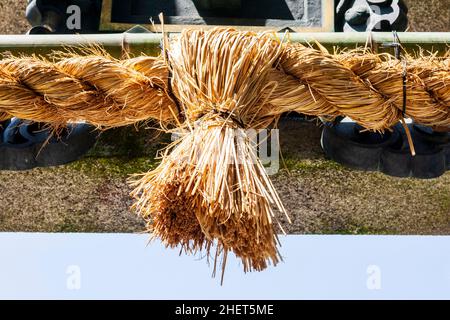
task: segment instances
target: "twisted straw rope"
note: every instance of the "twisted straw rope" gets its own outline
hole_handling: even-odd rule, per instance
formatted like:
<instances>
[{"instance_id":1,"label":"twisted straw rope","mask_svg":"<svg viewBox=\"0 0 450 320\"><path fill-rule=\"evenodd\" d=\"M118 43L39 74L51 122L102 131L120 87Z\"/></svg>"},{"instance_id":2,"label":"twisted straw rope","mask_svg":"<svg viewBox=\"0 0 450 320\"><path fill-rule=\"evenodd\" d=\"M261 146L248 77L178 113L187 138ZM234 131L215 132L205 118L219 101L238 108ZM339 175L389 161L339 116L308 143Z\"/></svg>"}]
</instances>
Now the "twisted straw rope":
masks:
<instances>
[{"instance_id":1,"label":"twisted straw rope","mask_svg":"<svg viewBox=\"0 0 450 320\"><path fill-rule=\"evenodd\" d=\"M441 60L433 56L416 58L406 57L406 65L390 56L354 51L334 55L298 44L282 43L272 35L237 31L230 29L214 29L209 31L186 30L169 45L165 59L146 57L116 60L100 52L91 51L81 55L70 53L53 55L52 61L37 57L19 57L0 60L0 118L16 117L58 125L68 122L85 120L99 127L115 127L152 119L160 121L162 125L172 124L189 127L180 139L167 148L161 163L156 169L141 175L131 183L135 188L131 195L137 199L133 207L147 222L151 232L169 246L182 245L187 251L208 250L217 242L216 260L222 253L224 270L228 251L232 251L243 260L244 270L263 270L270 262L276 264L280 258L273 221L278 222L277 213L287 213L261 162L257 158L248 135L241 129L265 127L282 113L292 111L330 119L340 116L348 116L369 130L384 131L407 115L423 125L450 126L450 65L448 57ZM403 102L406 85L406 111Z\"/></svg>"},{"instance_id":2,"label":"twisted straw rope","mask_svg":"<svg viewBox=\"0 0 450 320\"><path fill-rule=\"evenodd\" d=\"M132 124L149 119L155 119L163 123L173 123L179 116L176 105L168 91L168 68L163 59L144 56L122 60L117 60L104 54L92 54L85 55L68 54L55 57L51 61L38 57L11 57L0 60L0 121L14 116L34 121L56 124L83 120L99 127L114 127ZM348 116L369 130L381 131L391 127L403 117L403 76L404 68L401 62L388 55L377 55L365 52L349 52L333 55L298 44L287 43L283 45L279 60L269 73L267 89L261 98L264 103L259 113L269 116L276 116L287 111L296 111L308 115L332 118L339 116ZM407 116L424 125L433 126L450 126L450 67L449 58L422 57L414 59L408 56L406 67Z\"/></svg>"},{"instance_id":3,"label":"twisted straw rope","mask_svg":"<svg viewBox=\"0 0 450 320\"><path fill-rule=\"evenodd\" d=\"M0 110L3 114L2 118L8 118L13 116L34 121L58 124L73 121L83 120L100 127L114 127L132 124L150 118L155 118L165 122L170 121L176 113L174 103L165 92L167 83L167 69L162 65L160 60L149 57L141 57L120 61L104 56L89 55L66 57L53 62L36 57L9 58L0 61Z\"/></svg>"}]
</instances>

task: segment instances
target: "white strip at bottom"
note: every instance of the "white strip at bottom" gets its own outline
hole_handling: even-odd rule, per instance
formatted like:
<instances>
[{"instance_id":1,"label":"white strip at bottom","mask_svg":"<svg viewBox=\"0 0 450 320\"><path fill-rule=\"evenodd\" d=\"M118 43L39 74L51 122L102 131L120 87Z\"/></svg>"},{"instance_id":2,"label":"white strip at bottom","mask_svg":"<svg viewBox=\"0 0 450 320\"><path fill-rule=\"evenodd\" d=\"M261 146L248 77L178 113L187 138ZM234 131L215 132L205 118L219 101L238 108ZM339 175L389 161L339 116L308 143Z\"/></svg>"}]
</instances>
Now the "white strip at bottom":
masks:
<instances>
[{"instance_id":1,"label":"white strip at bottom","mask_svg":"<svg viewBox=\"0 0 450 320\"><path fill-rule=\"evenodd\" d=\"M0 298L45 299L268 299L450 299L450 236L281 236L282 246L281 250L285 261L264 271L244 274L238 260L230 256L227 263L224 285L220 287L220 278L211 278L212 266L208 266L204 257L179 255L179 250L165 249L158 241L146 246L148 236L129 234L64 234L28 233L0 233Z\"/></svg>"}]
</instances>

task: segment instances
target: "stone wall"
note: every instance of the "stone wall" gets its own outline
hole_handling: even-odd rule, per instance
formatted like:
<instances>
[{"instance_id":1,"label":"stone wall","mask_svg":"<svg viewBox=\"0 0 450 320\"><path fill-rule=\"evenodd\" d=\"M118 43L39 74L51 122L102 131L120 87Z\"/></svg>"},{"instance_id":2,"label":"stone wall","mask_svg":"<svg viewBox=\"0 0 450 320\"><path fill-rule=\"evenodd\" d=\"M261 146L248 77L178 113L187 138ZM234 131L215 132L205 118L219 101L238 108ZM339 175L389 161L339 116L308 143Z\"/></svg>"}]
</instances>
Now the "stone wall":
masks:
<instances>
[{"instance_id":1,"label":"stone wall","mask_svg":"<svg viewBox=\"0 0 450 320\"><path fill-rule=\"evenodd\" d=\"M410 26L409 31L433 31L450 32L450 0L404 0L407 2L409 9ZM22 33L26 32L29 26L25 18L25 9L27 1L25 0L0 0L0 34Z\"/></svg>"}]
</instances>

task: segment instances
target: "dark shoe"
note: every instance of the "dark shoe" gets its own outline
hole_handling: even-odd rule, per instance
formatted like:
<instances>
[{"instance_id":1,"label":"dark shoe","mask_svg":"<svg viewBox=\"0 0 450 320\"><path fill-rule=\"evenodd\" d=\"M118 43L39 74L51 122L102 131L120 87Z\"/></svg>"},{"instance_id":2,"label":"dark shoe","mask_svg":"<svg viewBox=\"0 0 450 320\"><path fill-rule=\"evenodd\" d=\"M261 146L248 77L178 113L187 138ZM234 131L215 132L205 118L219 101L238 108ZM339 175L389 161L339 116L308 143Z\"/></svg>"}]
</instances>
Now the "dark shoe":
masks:
<instances>
[{"instance_id":1,"label":"dark shoe","mask_svg":"<svg viewBox=\"0 0 450 320\"><path fill-rule=\"evenodd\" d=\"M85 124L71 124L59 134L59 137L54 136L48 128L41 128L41 125L34 123L30 123L13 117L1 134L2 138L0 145L0 169L5 170L25 170L37 167L55 166L75 161L88 151L94 144L97 136L92 126Z\"/></svg>"},{"instance_id":2,"label":"dark shoe","mask_svg":"<svg viewBox=\"0 0 450 320\"><path fill-rule=\"evenodd\" d=\"M323 149L328 157L341 164L348 167L361 170L374 171L378 170L388 175L399 177L412 177L424 179L440 177L446 170L450 169L450 134L434 132L429 128L413 124L408 125L417 155L412 156L404 128L399 123L394 127L392 132L387 132L383 135L366 131L362 133L360 125L350 122L338 122L333 124L326 124L323 130L321 143Z\"/></svg>"},{"instance_id":3,"label":"dark shoe","mask_svg":"<svg viewBox=\"0 0 450 320\"><path fill-rule=\"evenodd\" d=\"M399 134L396 130L382 134L365 131L363 133L361 127L355 123L351 122L339 122L325 124L322 134L321 140L321 144L324 151L329 158L348 167L361 170L371 171L375 171L379 170L380 160L383 149L397 142L399 138Z\"/></svg>"},{"instance_id":4,"label":"dark shoe","mask_svg":"<svg viewBox=\"0 0 450 320\"><path fill-rule=\"evenodd\" d=\"M399 177L412 177L424 179L436 178L444 174L447 169L446 152L442 145L433 140L436 136L431 134L428 140L422 132L417 130L418 126L411 124L408 127L410 131L416 154L412 157L406 133L401 126L397 128L401 134L401 143L390 146L384 150L381 159L381 171L386 174Z\"/></svg>"}]
</instances>

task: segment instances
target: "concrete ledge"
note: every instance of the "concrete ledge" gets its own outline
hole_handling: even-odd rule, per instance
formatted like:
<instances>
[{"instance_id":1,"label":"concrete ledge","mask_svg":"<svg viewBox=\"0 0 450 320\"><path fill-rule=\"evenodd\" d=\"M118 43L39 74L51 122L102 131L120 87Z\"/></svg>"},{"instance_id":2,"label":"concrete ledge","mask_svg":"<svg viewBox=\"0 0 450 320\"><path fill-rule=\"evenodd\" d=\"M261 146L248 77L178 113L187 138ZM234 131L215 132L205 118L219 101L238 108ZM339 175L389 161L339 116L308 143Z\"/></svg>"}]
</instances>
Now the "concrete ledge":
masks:
<instances>
[{"instance_id":1,"label":"concrete ledge","mask_svg":"<svg viewBox=\"0 0 450 320\"><path fill-rule=\"evenodd\" d=\"M105 234L42 234L0 233L0 299L55 299L233 299L237 300L250 299L450 299L450 237L334 236L293 236L281 237L281 251L285 261L264 271L244 274L242 267L232 254L228 258L224 284L220 287L220 278L211 278L212 266L207 265L205 257L179 255L179 250L169 250L157 242L146 246L148 237L144 235Z\"/></svg>"}]
</instances>

